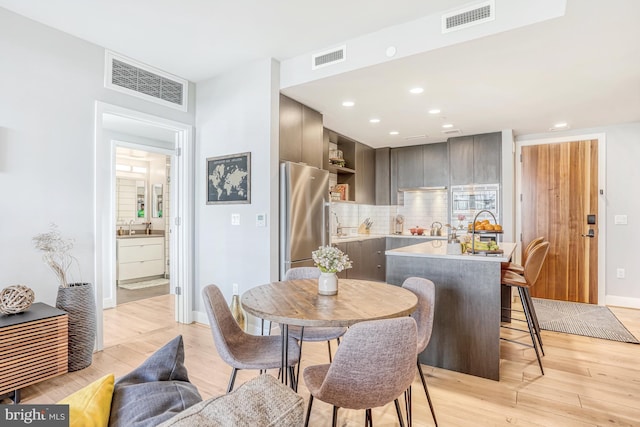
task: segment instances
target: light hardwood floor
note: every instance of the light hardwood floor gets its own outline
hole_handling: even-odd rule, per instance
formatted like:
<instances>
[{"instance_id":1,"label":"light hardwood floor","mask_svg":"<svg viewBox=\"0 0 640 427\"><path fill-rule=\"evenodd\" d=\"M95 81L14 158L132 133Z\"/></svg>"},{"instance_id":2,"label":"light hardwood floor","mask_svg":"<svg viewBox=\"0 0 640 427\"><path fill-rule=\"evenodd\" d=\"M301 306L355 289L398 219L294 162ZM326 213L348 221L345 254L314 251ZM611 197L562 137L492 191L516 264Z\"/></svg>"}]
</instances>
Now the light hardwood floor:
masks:
<instances>
[{"instance_id":1,"label":"light hardwood floor","mask_svg":"<svg viewBox=\"0 0 640 427\"><path fill-rule=\"evenodd\" d=\"M497 382L424 365L424 369L440 426L640 426L640 345L636 345L543 331L546 355L543 359L546 375L541 377L533 350L506 342L501 343L501 380ZM186 364L190 378L205 399L224 394L231 369L218 358L208 326L198 324L184 325L173 323L173 296L167 295L125 304L105 311L106 350L95 354L93 364L86 369L49 380L23 390L23 403L53 403L101 376L111 372L120 377L138 365L153 352L178 334L182 334L185 342ZM414 426L433 425L420 380L416 375L413 387ZM328 362L326 343L304 343L302 369L308 365ZM640 336L640 310L615 308L611 309L634 335ZM374 426L397 426L395 410L392 404L373 410ZM316 400L310 422L311 426L330 425L331 406ZM339 426L363 426L364 411L339 410ZM236 387L256 375L255 371L239 371ZM298 392L307 400L308 393L302 383ZM512 336L526 337L515 331Z\"/></svg>"}]
</instances>

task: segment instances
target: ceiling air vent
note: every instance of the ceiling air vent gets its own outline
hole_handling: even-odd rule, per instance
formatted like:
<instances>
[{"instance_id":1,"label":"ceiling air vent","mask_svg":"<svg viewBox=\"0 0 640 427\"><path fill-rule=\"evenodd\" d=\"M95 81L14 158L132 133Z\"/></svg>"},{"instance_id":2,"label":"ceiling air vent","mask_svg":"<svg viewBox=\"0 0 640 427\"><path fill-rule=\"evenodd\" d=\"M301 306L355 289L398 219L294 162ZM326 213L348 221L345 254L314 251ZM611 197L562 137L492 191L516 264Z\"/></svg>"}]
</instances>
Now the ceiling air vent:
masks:
<instances>
[{"instance_id":1,"label":"ceiling air vent","mask_svg":"<svg viewBox=\"0 0 640 427\"><path fill-rule=\"evenodd\" d=\"M105 87L135 96L166 106L187 111L188 82L185 80L107 50L106 55L105 78Z\"/></svg>"},{"instance_id":2,"label":"ceiling air vent","mask_svg":"<svg viewBox=\"0 0 640 427\"><path fill-rule=\"evenodd\" d=\"M495 19L495 0L490 0L467 7L442 15L442 33L446 33L454 31L487 22Z\"/></svg>"},{"instance_id":3,"label":"ceiling air vent","mask_svg":"<svg viewBox=\"0 0 640 427\"><path fill-rule=\"evenodd\" d=\"M446 129L448 130L443 130L442 133L446 135L462 135L462 131L458 129Z\"/></svg>"},{"instance_id":4,"label":"ceiling air vent","mask_svg":"<svg viewBox=\"0 0 640 427\"><path fill-rule=\"evenodd\" d=\"M312 70L345 61L346 59L346 44L338 48L333 49L315 54L312 55Z\"/></svg>"}]
</instances>

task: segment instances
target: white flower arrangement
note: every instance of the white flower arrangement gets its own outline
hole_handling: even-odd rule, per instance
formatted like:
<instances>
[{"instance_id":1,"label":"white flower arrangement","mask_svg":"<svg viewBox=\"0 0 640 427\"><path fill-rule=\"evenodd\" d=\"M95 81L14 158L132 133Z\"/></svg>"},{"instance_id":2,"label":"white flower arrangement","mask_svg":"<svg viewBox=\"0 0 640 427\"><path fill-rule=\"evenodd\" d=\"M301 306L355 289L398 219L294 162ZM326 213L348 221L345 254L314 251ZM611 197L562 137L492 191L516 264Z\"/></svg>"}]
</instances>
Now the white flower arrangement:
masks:
<instances>
[{"instance_id":1,"label":"white flower arrangement","mask_svg":"<svg viewBox=\"0 0 640 427\"><path fill-rule=\"evenodd\" d=\"M331 273L336 273L352 267L352 262L349 260L348 255L344 254L341 250L333 246L324 246L315 251L312 252L312 258L318 268L324 273L330 272Z\"/></svg>"},{"instance_id":2,"label":"white flower arrangement","mask_svg":"<svg viewBox=\"0 0 640 427\"><path fill-rule=\"evenodd\" d=\"M33 237L33 242L36 249L43 251L43 260L53 271L57 277L61 288L65 288L69 287L67 275L72 264L78 260L69 253L73 247L73 240L69 239L63 239L59 232L57 225L52 223L49 232L39 234Z\"/></svg>"}]
</instances>

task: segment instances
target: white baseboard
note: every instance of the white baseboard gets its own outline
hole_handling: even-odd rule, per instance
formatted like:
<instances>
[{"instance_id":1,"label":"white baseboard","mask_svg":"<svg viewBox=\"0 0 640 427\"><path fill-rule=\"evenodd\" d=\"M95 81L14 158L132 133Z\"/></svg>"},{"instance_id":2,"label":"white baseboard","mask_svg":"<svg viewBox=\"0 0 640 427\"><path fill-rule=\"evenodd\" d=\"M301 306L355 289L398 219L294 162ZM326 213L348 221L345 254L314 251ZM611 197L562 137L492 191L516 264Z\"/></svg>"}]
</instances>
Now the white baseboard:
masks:
<instances>
[{"instance_id":1,"label":"white baseboard","mask_svg":"<svg viewBox=\"0 0 640 427\"><path fill-rule=\"evenodd\" d=\"M105 309L109 308L113 308L116 306L115 301L111 298L106 298L108 299L103 299L103 303L102 308Z\"/></svg>"},{"instance_id":2,"label":"white baseboard","mask_svg":"<svg viewBox=\"0 0 640 427\"><path fill-rule=\"evenodd\" d=\"M640 309L640 298L635 298L607 295L605 299L607 306L614 306L627 308Z\"/></svg>"}]
</instances>

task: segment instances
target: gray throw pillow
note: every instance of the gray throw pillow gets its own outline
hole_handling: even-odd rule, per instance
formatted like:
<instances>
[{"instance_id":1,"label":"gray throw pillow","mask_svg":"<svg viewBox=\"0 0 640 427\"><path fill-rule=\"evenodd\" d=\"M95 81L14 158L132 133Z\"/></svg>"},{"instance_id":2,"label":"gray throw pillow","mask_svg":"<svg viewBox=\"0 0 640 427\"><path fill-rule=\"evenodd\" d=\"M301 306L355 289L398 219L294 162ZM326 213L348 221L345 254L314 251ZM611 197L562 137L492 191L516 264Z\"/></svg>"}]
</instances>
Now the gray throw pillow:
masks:
<instances>
[{"instance_id":1,"label":"gray throw pillow","mask_svg":"<svg viewBox=\"0 0 640 427\"><path fill-rule=\"evenodd\" d=\"M157 351L137 368L128 374L118 379L115 383L109 422L109 426L116 427L146 427L156 426L202 400L197 388L189 382L186 368L184 364L184 351L182 335L179 335Z\"/></svg>"}]
</instances>

